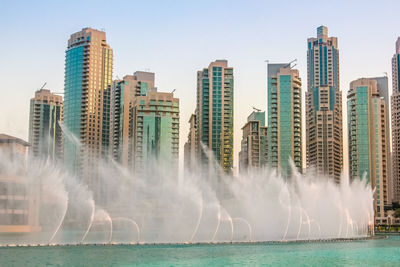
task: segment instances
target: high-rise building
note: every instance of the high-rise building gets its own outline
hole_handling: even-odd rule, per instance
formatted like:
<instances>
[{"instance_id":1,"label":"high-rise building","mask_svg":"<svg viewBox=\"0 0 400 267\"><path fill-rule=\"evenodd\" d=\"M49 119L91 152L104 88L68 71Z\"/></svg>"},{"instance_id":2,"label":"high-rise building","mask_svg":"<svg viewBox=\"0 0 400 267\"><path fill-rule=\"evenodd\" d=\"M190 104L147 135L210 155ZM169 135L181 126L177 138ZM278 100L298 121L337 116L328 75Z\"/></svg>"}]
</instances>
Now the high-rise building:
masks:
<instances>
[{"instance_id":1,"label":"high-rise building","mask_svg":"<svg viewBox=\"0 0 400 267\"><path fill-rule=\"evenodd\" d=\"M302 100L301 81L298 70L292 69L289 62L288 64L268 64L268 165L273 168L277 168L282 175L288 178L291 176L291 171L290 160L293 160L294 164L301 173L302 171L302 125L301 104Z\"/></svg>"},{"instance_id":2,"label":"high-rise building","mask_svg":"<svg viewBox=\"0 0 400 267\"><path fill-rule=\"evenodd\" d=\"M224 171L228 173L232 172L233 162L233 109L234 83L233 68L228 66L227 60L217 60L210 63L210 65L197 73L197 93L196 118L197 138L198 142L197 144L200 161L204 164L208 164L211 159L206 156L201 146L204 145L213 152L214 158Z\"/></svg>"},{"instance_id":3,"label":"high-rise building","mask_svg":"<svg viewBox=\"0 0 400 267\"><path fill-rule=\"evenodd\" d=\"M64 122L65 130L69 133L64 135L64 161L71 171L79 175L86 176L92 176L92 172L96 172L97 160L103 156L108 156L109 152L110 130L110 108L113 62L113 51L106 42L106 32L96 30L89 28L85 28L71 35L66 52L65 67L65 88L64 111Z\"/></svg>"},{"instance_id":4,"label":"high-rise building","mask_svg":"<svg viewBox=\"0 0 400 267\"><path fill-rule=\"evenodd\" d=\"M385 211L385 206L390 205L389 200L388 165L388 151L389 147L387 138L386 105L384 98L380 95L377 87L377 81L373 79L362 78L355 81L351 82L347 98L348 112L349 152L349 173L351 179L361 178L365 175L374 190L374 201L375 217L376 223L387 223Z\"/></svg>"},{"instance_id":5,"label":"high-rise building","mask_svg":"<svg viewBox=\"0 0 400 267\"><path fill-rule=\"evenodd\" d=\"M342 102L342 95L339 85L339 53L337 39L336 37L328 37L328 31L326 26L320 26L317 30L317 38L312 37L308 39L307 61L308 89L306 93L306 146L307 168L314 168L317 174L329 176L339 183L343 165Z\"/></svg>"},{"instance_id":6,"label":"high-rise building","mask_svg":"<svg viewBox=\"0 0 400 267\"><path fill-rule=\"evenodd\" d=\"M139 172L145 168L152 168L154 163L177 170L178 166L179 148L179 99L174 97L173 93L157 92L157 88L149 88L145 94L135 97L134 110L134 169Z\"/></svg>"},{"instance_id":7,"label":"high-rise building","mask_svg":"<svg viewBox=\"0 0 400 267\"><path fill-rule=\"evenodd\" d=\"M373 80L377 81L377 88L379 95L383 98L385 102L386 122L386 131L387 153L388 175L388 189L389 187L388 193L389 203L393 202L392 201L393 195L393 189L392 170L391 147L391 137L390 133L391 133L390 129L391 120L390 101L391 101L389 93L388 77L387 76L384 76L380 77L373 77L368 79Z\"/></svg>"},{"instance_id":8,"label":"high-rise building","mask_svg":"<svg viewBox=\"0 0 400 267\"><path fill-rule=\"evenodd\" d=\"M30 100L29 134L29 141L31 145L29 150L30 154L36 157L48 158L54 160L62 159L63 153L62 132L59 123L62 119L63 100L61 96L51 93L50 90L45 89L41 89L35 92L35 97Z\"/></svg>"},{"instance_id":9,"label":"high-rise building","mask_svg":"<svg viewBox=\"0 0 400 267\"><path fill-rule=\"evenodd\" d=\"M267 162L268 158L267 127L265 125L265 112L258 111L254 111L249 115L247 119L247 123L242 127L242 133L241 150L239 153L239 172L245 172L254 168L266 167Z\"/></svg>"},{"instance_id":10,"label":"high-rise building","mask_svg":"<svg viewBox=\"0 0 400 267\"><path fill-rule=\"evenodd\" d=\"M400 36L396 42L396 49L392 59L392 76L393 82L392 86L391 109L392 135L392 173L393 194L392 201L399 203L400 201Z\"/></svg>"},{"instance_id":11,"label":"high-rise building","mask_svg":"<svg viewBox=\"0 0 400 267\"><path fill-rule=\"evenodd\" d=\"M111 137L112 155L115 160L126 167L132 167L134 158L133 152L134 148L133 144L134 130L134 112L135 98L138 96L145 96L148 89L154 88L154 83L155 77L154 73L137 71L132 75L127 75L121 80L114 80L112 88L111 121L112 129Z\"/></svg>"},{"instance_id":12,"label":"high-rise building","mask_svg":"<svg viewBox=\"0 0 400 267\"><path fill-rule=\"evenodd\" d=\"M184 166L189 170L193 170L197 167L196 156L198 152L197 151L196 143L197 145L196 119L196 115L192 114L189 120L190 128L189 127L188 139L184 146Z\"/></svg>"}]
</instances>

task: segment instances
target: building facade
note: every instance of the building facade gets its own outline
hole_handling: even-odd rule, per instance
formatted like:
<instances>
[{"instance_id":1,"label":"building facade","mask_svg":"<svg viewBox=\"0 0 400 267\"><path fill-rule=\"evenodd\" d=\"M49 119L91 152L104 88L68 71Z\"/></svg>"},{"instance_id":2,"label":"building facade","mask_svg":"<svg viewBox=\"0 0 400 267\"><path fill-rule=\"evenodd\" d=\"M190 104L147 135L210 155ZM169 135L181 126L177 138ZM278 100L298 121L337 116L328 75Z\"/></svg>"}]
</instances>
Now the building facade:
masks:
<instances>
[{"instance_id":1,"label":"building facade","mask_svg":"<svg viewBox=\"0 0 400 267\"><path fill-rule=\"evenodd\" d=\"M302 96L301 85L301 81L298 70L292 69L290 64L268 64L268 165L273 168L277 168L280 173L285 177L289 178L291 174L290 160L293 160L294 164L297 168L299 172L302 172L302 126L301 103Z\"/></svg>"},{"instance_id":2,"label":"building facade","mask_svg":"<svg viewBox=\"0 0 400 267\"><path fill-rule=\"evenodd\" d=\"M63 148L62 131L59 122L62 122L63 104L62 96L51 93L50 90L42 89L35 92L35 97L30 100L29 134L29 142L31 145L29 151L32 156L37 157L48 158L54 160L60 160L63 156Z\"/></svg>"},{"instance_id":3,"label":"building facade","mask_svg":"<svg viewBox=\"0 0 400 267\"><path fill-rule=\"evenodd\" d=\"M234 83L233 68L228 66L227 60L217 60L210 63L210 65L197 73L197 98L196 111L197 145L198 157L203 164L210 164L210 159L203 150L202 145L206 146L209 150L213 152L214 159L226 173L231 173L233 166L233 111Z\"/></svg>"},{"instance_id":4,"label":"building facade","mask_svg":"<svg viewBox=\"0 0 400 267\"><path fill-rule=\"evenodd\" d=\"M307 61L307 74L308 76L306 98L306 147L307 167L315 170L318 175L324 175L334 179L339 184L343 165L343 144L342 121L342 95L339 85L339 53L337 39L336 37L328 37L328 30L324 25L317 28L317 38L312 37L308 39Z\"/></svg>"},{"instance_id":5,"label":"building facade","mask_svg":"<svg viewBox=\"0 0 400 267\"><path fill-rule=\"evenodd\" d=\"M364 78L351 82L347 98L348 112L349 148L349 173L351 179L359 179L365 176L371 185L375 189L374 196L375 219L377 224L383 223L387 223L386 218L385 206L390 205L389 200L388 149L389 150L387 135L387 125L386 104L384 98L380 96L376 80L372 79Z\"/></svg>"},{"instance_id":6,"label":"building facade","mask_svg":"<svg viewBox=\"0 0 400 267\"><path fill-rule=\"evenodd\" d=\"M5 232L21 233L36 232L41 230L39 223L39 200L38 198L40 189L36 183L28 183L27 179L23 177L24 173L20 171L16 172L14 169L11 173L0 168L0 233ZM4 134L0 134L0 150L2 161L7 161L8 163L25 164L29 143L15 137Z\"/></svg>"},{"instance_id":7,"label":"building facade","mask_svg":"<svg viewBox=\"0 0 400 267\"><path fill-rule=\"evenodd\" d=\"M192 114L189 120L189 124L190 126L188 135L188 139L184 146L184 167L190 170L195 170L195 168L197 168L196 156L198 153L196 143L197 145L197 136L196 119L196 115Z\"/></svg>"},{"instance_id":8,"label":"building facade","mask_svg":"<svg viewBox=\"0 0 400 267\"><path fill-rule=\"evenodd\" d=\"M155 77L154 73L137 71L132 75L127 75L121 80L115 80L112 87L111 120L112 129L111 136L112 155L113 159L126 167L132 167L134 158L134 145L133 141L134 135L134 112L135 98L139 96L145 96L148 89L154 88L154 83Z\"/></svg>"},{"instance_id":9,"label":"building facade","mask_svg":"<svg viewBox=\"0 0 400 267\"><path fill-rule=\"evenodd\" d=\"M169 169L178 169L179 151L179 99L174 97L173 93L157 92L157 88L151 88L147 90L146 94L135 97L134 112L134 169L139 172L145 168L153 168L155 163Z\"/></svg>"},{"instance_id":10,"label":"building facade","mask_svg":"<svg viewBox=\"0 0 400 267\"><path fill-rule=\"evenodd\" d=\"M400 36L396 42L396 48L395 53L392 58L392 77L393 81L392 88L391 106L392 140L392 183L393 187L392 191L393 195L392 198L393 202L400 203Z\"/></svg>"},{"instance_id":11,"label":"building facade","mask_svg":"<svg viewBox=\"0 0 400 267\"><path fill-rule=\"evenodd\" d=\"M255 168L261 168L266 167L268 158L267 128L265 125L265 112L255 111L249 115L247 119L247 123L242 127L242 133L241 150L239 153L239 171L242 173Z\"/></svg>"},{"instance_id":12,"label":"building facade","mask_svg":"<svg viewBox=\"0 0 400 267\"><path fill-rule=\"evenodd\" d=\"M64 136L64 160L66 165L70 170L78 175L85 176L92 176L96 169L98 159L109 154L110 128L110 109L113 63L113 51L106 42L106 36L105 32L96 30L89 28L85 28L71 35L66 52L65 63L65 74L64 125L65 129L69 134Z\"/></svg>"}]
</instances>

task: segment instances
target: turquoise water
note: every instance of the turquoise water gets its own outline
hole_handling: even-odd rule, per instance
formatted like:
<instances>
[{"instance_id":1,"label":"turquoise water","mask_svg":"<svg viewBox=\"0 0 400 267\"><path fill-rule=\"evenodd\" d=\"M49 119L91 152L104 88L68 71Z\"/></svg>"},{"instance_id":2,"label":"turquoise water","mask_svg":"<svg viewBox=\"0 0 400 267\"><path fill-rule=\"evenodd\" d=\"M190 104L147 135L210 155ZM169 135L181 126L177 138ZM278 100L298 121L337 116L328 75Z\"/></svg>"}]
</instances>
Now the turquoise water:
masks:
<instances>
[{"instance_id":1,"label":"turquoise water","mask_svg":"<svg viewBox=\"0 0 400 267\"><path fill-rule=\"evenodd\" d=\"M387 239L369 240L347 242L270 244L231 244L209 245L151 245L129 246L80 246L48 247L28 247L0 248L0 266L139 266L364 266L400 266L400 236L391 236Z\"/></svg>"}]
</instances>

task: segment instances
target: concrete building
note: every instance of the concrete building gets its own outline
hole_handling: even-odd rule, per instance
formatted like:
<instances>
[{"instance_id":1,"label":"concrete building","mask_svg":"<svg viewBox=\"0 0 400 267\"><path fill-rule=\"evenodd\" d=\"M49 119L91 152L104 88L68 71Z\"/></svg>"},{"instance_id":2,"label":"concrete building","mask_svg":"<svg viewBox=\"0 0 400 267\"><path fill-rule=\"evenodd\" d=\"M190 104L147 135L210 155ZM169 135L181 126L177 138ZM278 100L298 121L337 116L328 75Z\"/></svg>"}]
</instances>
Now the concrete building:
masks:
<instances>
[{"instance_id":1,"label":"concrete building","mask_svg":"<svg viewBox=\"0 0 400 267\"><path fill-rule=\"evenodd\" d=\"M375 187L374 199L375 219L377 224L386 223L387 215L385 211L385 206L390 206L389 197L388 154L387 125L386 104L384 98L380 96L376 80L372 79L363 78L355 81L351 82L347 98L348 112L349 148L349 173L351 179L360 179L365 175L374 189Z\"/></svg>"},{"instance_id":2,"label":"concrete building","mask_svg":"<svg viewBox=\"0 0 400 267\"><path fill-rule=\"evenodd\" d=\"M29 134L29 141L31 145L29 151L32 156L37 157L48 158L54 160L58 160L62 158L63 154L62 131L59 122L62 122L63 102L62 96L51 93L50 90L42 89L35 92L35 97L30 100Z\"/></svg>"},{"instance_id":3,"label":"concrete building","mask_svg":"<svg viewBox=\"0 0 400 267\"><path fill-rule=\"evenodd\" d=\"M114 80L112 88L111 119L111 124L112 128L111 137L112 155L115 160L126 167L133 167L134 153L133 155L134 147L133 143L134 131L134 112L135 98L139 96L145 96L148 89L154 88L154 83L155 77L154 73L137 71L132 75L127 75L121 80Z\"/></svg>"},{"instance_id":4,"label":"concrete building","mask_svg":"<svg viewBox=\"0 0 400 267\"><path fill-rule=\"evenodd\" d=\"M326 26L320 26L317 30L317 37L308 38L307 63L307 71L308 79L307 83L308 89L306 93L306 145L307 167L315 170L318 175L324 175L332 178L339 183L343 165L343 144L342 121L342 95L339 85L339 54L337 37L328 37L328 31Z\"/></svg>"},{"instance_id":5,"label":"concrete building","mask_svg":"<svg viewBox=\"0 0 400 267\"><path fill-rule=\"evenodd\" d=\"M400 36L396 42L396 48L395 53L392 58L392 77L393 81L392 88L391 106L392 140L392 172L393 194L392 201L399 203L400 201Z\"/></svg>"},{"instance_id":6,"label":"concrete building","mask_svg":"<svg viewBox=\"0 0 400 267\"><path fill-rule=\"evenodd\" d=\"M140 171L144 168L152 167L154 162L167 168L178 170L179 150L179 99L174 97L173 93L157 92L157 88L149 88L145 94L135 97L134 110L134 170Z\"/></svg>"},{"instance_id":7,"label":"concrete building","mask_svg":"<svg viewBox=\"0 0 400 267\"><path fill-rule=\"evenodd\" d=\"M197 91L196 116L197 140L198 140L197 147L199 161L206 165L210 164L209 159L203 152L201 145L203 144L213 152L216 162L220 164L221 168L228 173L232 173L233 163L233 111L234 83L233 68L228 66L227 60L217 60L210 63L210 65L197 73Z\"/></svg>"},{"instance_id":8,"label":"concrete building","mask_svg":"<svg viewBox=\"0 0 400 267\"><path fill-rule=\"evenodd\" d=\"M89 28L85 28L71 35L66 52L65 63L65 90L64 109L64 125L68 134L64 134L64 160L66 165L70 170L78 175L88 177L95 177L97 168L98 159L109 154L110 128L110 108L113 62L113 51L106 42L106 32L96 30ZM91 182L96 183L95 179Z\"/></svg>"},{"instance_id":9,"label":"concrete building","mask_svg":"<svg viewBox=\"0 0 400 267\"><path fill-rule=\"evenodd\" d=\"M197 145L197 140L196 115L192 114L189 120L190 128L189 127L188 139L184 147L184 167L190 170L195 170L197 166L196 157L198 153L196 143Z\"/></svg>"},{"instance_id":10,"label":"concrete building","mask_svg":"<svg viewBox=\"0 0 400 267\"><path fill-rule=\"evenodd\" d=\"M265 125L265 112L255 111L249 115L247 119L247 123L242 127L242 132L241 150L239 153L239 171L243 173L254 168L259 168L266 167L268 158L267 128Z\"/></svg>"},{"instance_id":11,"label":"concrete building","mask_svg":"<svg viewBox=\"0 0 400 267\"><path fill-rule=\"evenodd\" d=\"M380 77L373 77L368 79L377 81L377 89L379 94L383 99L385 103L386 121L386 131L387 153L388 175L388 189L389 187L388 193L389 203L392 203L393 195L393 182L392 173L391 138L391 114L390 105L391 101L389 89L389 80L387 76Z\"/></svg>"},{"instance_id":12,"label":"concrete building","mask_svg":"<svg viewBox=\"0 0 400 267\"><path fill-rule=\"evenodd\" d=\"M31 232L40 231L41 229L39 225L39 212L38 208L39 200L36 198L40 195L35 191L40 189L30 185L29 185L21 172L13 172L13 175L0 169L0 232ZM27 154L27 150L30 144L20 139L4 134L0 134L0 152L3 160L7 160L11 164L13 163L24 164Z\"/></svg>"},{"instance_id":13,"label":"concrete building","mask_svg":"<svg viewBox=\"0 0 400 267\"><path fill-rule=\"evenodd\" d=\"M291 170L290 161L292 159L299 172L302 172L302 125L301 104L302 100L301 81L298 70L292 69L289 63L285 64L268 64L268 165L273 168L277 168L280 173L286 177L291 177Z\"/></svg>"}]
</instances>

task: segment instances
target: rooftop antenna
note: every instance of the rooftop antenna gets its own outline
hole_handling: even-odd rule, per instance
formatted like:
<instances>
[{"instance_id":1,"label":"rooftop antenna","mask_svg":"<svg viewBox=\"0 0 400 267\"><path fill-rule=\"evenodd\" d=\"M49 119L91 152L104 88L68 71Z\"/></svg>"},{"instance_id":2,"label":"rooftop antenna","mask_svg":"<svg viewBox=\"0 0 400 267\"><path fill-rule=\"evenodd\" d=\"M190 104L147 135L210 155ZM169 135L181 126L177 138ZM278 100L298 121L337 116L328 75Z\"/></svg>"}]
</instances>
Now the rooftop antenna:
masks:
<instances>
[{"instance_id":1,"label":"rooftop antenna","mask_svg":"<svg viewBox=\"0 0 400 267\"><path fill-rule=\"evenodd\" d=\"M285 64L285 68L288 67L291 69L295 66L297 65L297 63L292 66L291 65L292 63L297 62L297 59L295 59L293 60L286 65Z\"/></svg>"},{"instance_id":2,"label":"rooftop antenna","mask_svg":"<svg viewBox=\"0 0 400 267\"><path fill-rule=\"evenodd\" d=\"M177 89L173 89L171 93L174 93L176 90Z\"/></svg>"},{"instance_id":3,"label":"rooftop antenna","mask_svg":"<svg viewBox=\"0 0 400 267\"><path fill-rule=\"evenodd\" d=\"M47 82L45 82L41 88L38 90L41 90L46 86Z\"/></svg>"}]
</instances>

